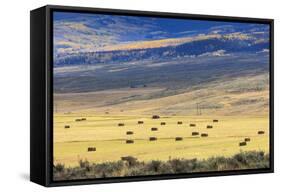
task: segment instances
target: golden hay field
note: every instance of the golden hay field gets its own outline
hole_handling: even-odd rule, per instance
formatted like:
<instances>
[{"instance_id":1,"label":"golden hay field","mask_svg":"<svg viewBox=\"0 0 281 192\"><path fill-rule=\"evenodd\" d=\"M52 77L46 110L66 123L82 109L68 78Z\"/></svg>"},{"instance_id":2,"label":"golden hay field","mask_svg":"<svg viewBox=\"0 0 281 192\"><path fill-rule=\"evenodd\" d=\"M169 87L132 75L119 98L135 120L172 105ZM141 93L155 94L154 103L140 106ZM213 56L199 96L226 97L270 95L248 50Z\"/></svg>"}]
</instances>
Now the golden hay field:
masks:
<instances>
[{"instance_id":1,"label":"golden hay field","mask_svg":"<svg viewBox=\"0 0 281 192\"><path fill-rule=\"evenodd\" d=\"M152 119L151 116L121 116L106 114L102 116L93 114L73 113L69 114L57 113L54 118L54 163L62 163L68 166L77 166L80 159L86 159L91 162L100 163L100 162L120 160L122 156L133 156L141 160L148 161L153 159L158 160L167 160L170 158L196 158L201 159L213 156L230 156L241 151L258 150L269 152L269 122L268 117L264 116L184 116L161 116L160 119ZM208 137L192 136L192 132L208 133ZM245 146L239 146L239 142L241 142L248 137L252 140ZM97 151L88 152L88 147L95 147ZM127 139L135 140L133 144L126 144ZM157 137L157 141L149 141L149 137ZM183 141L175 141L175 137L182 137ZM134 135L126 135L126 131L132 131ZM75 120L81 118L86 118L86 120L76 122ZM159 129L156 131L151 131L152 126ZM206 128L207 125L213 125L211 129ZM258 134L257 131L264 131L264 134ZM220 122L213 122L213 119L218 119ZM118 123L124 123L124 126L118 126ZM190 127L190 124L196 124L196 127ZM164 121L167 125L159 125ZM143 121L143 124L138 124L138 121ZM70 128L64 126L69 124ZM182 124L177 123L182 120Z\"/></svg>"},{"instance_id":2,"label":"golden hay field","mask_svg":"<svg viewBox=\"0 0 281 192\"><path fill-rule=\"evenodd\" d=\"M222 156L229 157L241 151L259 150L269 153L269 90L268 85L261 89L251 88L249 84L258 85L261 81L265 86L269 75L257 75L259 76L242 77L222 82L217 82L201 85L200 89L188 89L175 93L165 95L169 90L160 87L146 88L107 90L94 92L80 93L55 94L54 133L54 163L62 163L68 166L77 166L79 160L83 159L95 163L120 160L123 156L134 156L141 161L160 160L167 160L171 158L196 158L201 159L216 156ZM244 147L238 144L249 137L250 141ZM199 102L202 109L198 116L195 108ZM160 115L160 119L152 119L152 115ZM157 137L157 141L149 141L149 137ZM96 148L96 151L87 152L89 147ZM192 136L192 132L199 132L200 136ZM133 144L126 144L126 140L134 140ZM209 137L201 137L201 133L207 133ZM182 137L182 141L175 141L175 137ZM158 128L158 131L151 131L151 127ZM127 135L126 131L132 131L133 135ZM82 118L87 118L82 121L75 121ZM196 124L196 127L190 127L190 124ZM264 131L264 134L258 134L258 131ZM207 125L214 126L207 130ZM164 121L167 125L159 125ZM138 124L138 121L143 121L143 124ZM212 121L218 119L217 124ZM124 126L117 125L124 122ZM178 124L179 120L183 124ZM70 128L65 128L66 124Z\"/></svg>"}]
</instances>

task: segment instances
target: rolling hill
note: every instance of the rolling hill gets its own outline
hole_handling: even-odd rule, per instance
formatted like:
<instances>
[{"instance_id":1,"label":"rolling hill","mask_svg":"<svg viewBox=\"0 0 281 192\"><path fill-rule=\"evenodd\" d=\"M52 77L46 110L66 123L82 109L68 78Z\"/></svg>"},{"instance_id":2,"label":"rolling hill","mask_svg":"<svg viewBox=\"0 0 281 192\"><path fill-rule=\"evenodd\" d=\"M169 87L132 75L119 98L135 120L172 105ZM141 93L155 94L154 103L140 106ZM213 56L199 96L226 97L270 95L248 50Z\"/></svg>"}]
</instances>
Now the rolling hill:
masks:
<instances>
[{"instance_id":1,"label":"rolling hill","mask_svg":"<svg viewBox=\"0 0 281 192\"><path fill-rule=\"evenodd\" d=\"M219 51L226 54L239 53L254 53L264 51L269 49L269 43L268 39L260 38L256 37L256 36L238 33L232 33L234 34L221 35L217 34L209 35L201 35L196 37L190 38L169 39L130 43L112 46L104 47L104 50L92 52L85 52L73 53L65 55L57 55L54 64L55 67L61 66L78 65L101 64L138 61L149 60L170 60L179 57L191 57L214 53L216 54Z\"/></svg>"}]
</instances>

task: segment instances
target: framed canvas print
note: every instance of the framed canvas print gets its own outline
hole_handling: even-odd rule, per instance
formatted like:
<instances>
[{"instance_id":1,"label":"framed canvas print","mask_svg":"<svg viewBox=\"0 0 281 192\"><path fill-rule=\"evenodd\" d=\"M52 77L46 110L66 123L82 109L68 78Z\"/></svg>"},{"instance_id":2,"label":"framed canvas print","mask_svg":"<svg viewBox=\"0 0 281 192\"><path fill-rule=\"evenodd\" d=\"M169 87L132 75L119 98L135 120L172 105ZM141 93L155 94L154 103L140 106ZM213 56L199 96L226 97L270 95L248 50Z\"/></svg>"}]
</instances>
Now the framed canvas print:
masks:
<instances>
[{"instance_id":1,"label":"framed canvas print","mask_svg":"<svg viewBox=\"0 0 281 192\"><path fill-rule=\"evenodd\" d=\"M32 181L45 186L52 186L165 179L261 173L273 172L273 19L264 19L135 11L57 6L46 6L31 11L31 132L30 177Z\"/></svg>"}]
</instances>

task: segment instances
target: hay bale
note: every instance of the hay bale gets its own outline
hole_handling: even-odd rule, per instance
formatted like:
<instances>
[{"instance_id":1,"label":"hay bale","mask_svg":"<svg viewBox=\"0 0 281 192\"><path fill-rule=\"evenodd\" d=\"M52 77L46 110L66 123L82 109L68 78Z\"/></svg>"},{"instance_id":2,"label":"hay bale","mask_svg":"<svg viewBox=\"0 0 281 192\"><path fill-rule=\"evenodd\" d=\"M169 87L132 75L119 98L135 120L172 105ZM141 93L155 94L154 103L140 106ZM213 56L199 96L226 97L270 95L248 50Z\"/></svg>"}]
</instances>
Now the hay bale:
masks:
<instances>
[{"instance_id":1,"label":"hay bale","mask_svg":"<svg viewBox=\"0 0 281 192\"><path fill-rule=\"evenodd\" d=\"M145 122L141 121L138 121L138 124L143 124Z\"/></svg>"},{"instance_id":2,"label":"hay bale","mask_svg":"<svg viewBox=\"0 0 281 192\"><path fill-rule=\"evenodd\" d=\"M207 133L203 133L202 132L201 137L208 137L208 134Z\"/></svg>"},{"instance_id":3,"label":"hay bale","mask_svg":"<svg viewBox=\"0 0 281 192\"><path fill-rule=\"evenodd\" d=\"M125 124L123 123L118 123L118 126L125 126Z\"/></svg>"},{"instance_id":4,"label":"hay bale","mask_svg":"<svg viewBox=\"0 0 281 192\"><path fill-rule=\"evenodd\" d=\"M69 126L71 125L65 125L64 128L66 128L66 129L71 127Z\"/></svg>"},{"instance_id":5,"label":"hay bale","mask_svg":"<svg viewBox=\"0 0 281 192\"><path fill-rule=\"evenodd\" d=\"M76 123L77 122L81 121L81 119L75 119Z\"/></svg>"},{"instance_id":6,"label":"hay bale","mask_svg":"<svg viewBox=\"0 0 281 192\"><path fill-rule=\"evenodd\" d=\"M127 130L126 135L133 135L134 134L133 131L128 131Z\"/></svg>"},{"instance_id":7,"label":"hay bale","mask_svg":"<svg viewBox=\"0 0 281 192\"><path fill-rule=\"evenodd\" d=\"M207 127L205 128L210 129L214 127L211 125L207 125Z\"/></svg>"},{"instance_id":8,"label":"hay bale","mask_svg":"<svg viewBox=\"0 0 281 192\"><path fill-rule=\"evenodd\" d=\"M159 129L154 127L153 127L152 126L151 131L157 131Z\"/></svg>"},{"instance_id":9,"label":"hay bale","mask_svg":"<svg viewBox=\"0 0 281 192\"><path fill-rule=\"evenodd\" d=\"M258 134L264 134L266 132L262 131L258 131Z\"/></svg>"},{"instance_id":10,"label":"hay bale","mask_svg":"<svg viewBox=\"0 0 281 192\"><path fill-rule=\"evenodd\" d=\"M178 121L177 124L182 124L182 121Z\"/></svg>"},{"instance_id":11,"label":"hay bale","mask_svg":"<svg viewBox=\"0 0 281 192\"><path fill-rule=\"evenodd\" d=\"M160 125L166 125L166 122L161 122Z\"/></svg>"},{"instance_id":12,"label":"hay bale","mask_svg":"<svg viewBox=\"0 0 281 192\"><path fill-rule=\"evenodd\" d=\"M157 137L149 137L149 141L156 141L157 139Z\"/></svg>"},{"instance_id":13,"label":"hay bale","mask_svg":"<svg viewBox=\"0 0 281 192\"><path fill-rule=\"evenodd\" d=\"M191 123L190 126L191 127L196 127L196 124Z\"/></svg>"},{"instance_id":14,"label":"hay bale","mask_svg":"<svg viewBox=\"0 0 281 192\"><path fill-rule=\"evenodd\" d=\"M192 132L192 136L198 136L199 134L199 132Z\"/></svg>"},{"instance_id":15,"label":"hay bale","mask_svg":"<svg viewBox=\"0 0 281 192\"><path fill-rule=\"evenodd\" d=\"M154 115L153 114L152 119L159 119L161 117L158 115Z\"/></svg>"},{"instance_id":16,"label":"hay bale","mask_svg":"<svg viewBox=\"0 0 281 192\"><path fill-rule=\"evenodd\" d=\"M96 151L96 148L94 147L88 147L88 152L92 152Z\"/></svg>"},{"instance_id":17,"label":"hay bale","mask_svg":"<svg viewBox=\"0 0 281 192\"><path fill-rule=\"evenodd\" d=\"M105 112L105 114L109 114L109 112Z\"/></svg>"},{"instance_id":18,"label":"hay bale","mask_svg":"<svg viewBox=\"0 0 281 192\"><path fill-rule=\"evenodd\" d=\"M220 120L216 119L213 119L213 122L218 122Z\"/></svg>"},{"instance_id":19,"label":"hay bale","mask_svg":"<svg viewBox=\"0 0 281 192\"><path fill-rule=\"evenodd\" d=\"M176 136L175 141L182 141L184 139L181 137L177 137Z\"/></svg>"},{"instance_id":20,"label":"hay bale","mask_svg":"<svg viewBox=\"0 0 281 192\"><path fill-rule=\"evenodd\" d=\"M126 144L133 144L134 142L134 140L126 140Z\"/></svg>"},{"instance_id":21,"label":"hay bale","mask_svg":"<svg viewBox=\"0 0 281 192\"><path fill-rule=\"evenodd\" d=\"M82 121L85 121L87 119L85 118L81 118Z\"/></svg>"},{"instance_id":22,"label":"hay bale","mask_svg":"<svg viewBox=\"0 0 281 192\"><path fill-rule=\"evenodd\" d=\"M245 138L244 141L246 142L250 142L250 138Z\"/></svg>"},{"instance_id":23,"label":"hay bale","mask_svg":"<svg viewBox=\"0 0 281 192\"><path fill-rule=\"evenodd\" d=\"M240 142L239 145L240 146L246 146L247 144L245 141L244 142Z\"/></svg>"}]
</instances>

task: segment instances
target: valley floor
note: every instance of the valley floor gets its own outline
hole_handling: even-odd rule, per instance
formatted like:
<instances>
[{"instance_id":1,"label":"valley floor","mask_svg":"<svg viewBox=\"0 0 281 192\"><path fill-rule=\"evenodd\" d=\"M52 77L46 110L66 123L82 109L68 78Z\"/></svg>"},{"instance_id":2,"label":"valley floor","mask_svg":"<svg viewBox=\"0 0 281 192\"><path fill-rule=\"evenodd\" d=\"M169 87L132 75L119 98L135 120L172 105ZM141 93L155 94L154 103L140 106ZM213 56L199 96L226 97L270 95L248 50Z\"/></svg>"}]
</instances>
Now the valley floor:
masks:
<instances>
[{"instance_id":1,"label":"valley floor","mask_svg":"<svg viewBox=\"0 0 281 192\"><path fill-rule=\"evenodd\" d=\"M269 152L269 120L267 116L166 116L162 116L158 119L153 119L149 116L112 115L108 114L98 116L93 114L74 113L72 114L55 114L54 121L54 164L61 163L67 166L77 166L80 160L87 160L92 163L99 163L113 161L117 161L126 156L132 156L142 161L159 160L167 160L173 158L184 158L189 159L193 158L204 159L211 157L222 156L229 157L241 151L262 151ZM239 143L244 141L246 137L251 140L246 142L246 146L239 146ZM157 141L150 141L149 137L156 137ZM133 140L134 143L127 144L125 140ZM206 137L201 137L202 132L209 135ZM175 137L180 137L183 139L176 142ZM199 135L193 136L191 132L198 132ZM95 148L95 151L88 151L89 148ZM132 135L127 135L128 130L132 132ZM85 118L85 120L77 121L75 120ZM143 124L138 124L138 121L143 121ZM219 122L212 122L215 118ZM125 126L118 126L121 122ZM151 128L158 128L155 132ZM263 134L258 134L259 131L263 131ZM67 124L70 128L64 128ZM194 123L195 127L189 126ZM160 124L165 121L165 125ZM177 123L182 121L182 125ZM208 125L213 128L207 128Z\"/></svg>"}]
</instances>

